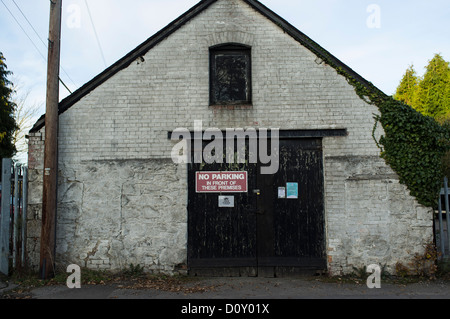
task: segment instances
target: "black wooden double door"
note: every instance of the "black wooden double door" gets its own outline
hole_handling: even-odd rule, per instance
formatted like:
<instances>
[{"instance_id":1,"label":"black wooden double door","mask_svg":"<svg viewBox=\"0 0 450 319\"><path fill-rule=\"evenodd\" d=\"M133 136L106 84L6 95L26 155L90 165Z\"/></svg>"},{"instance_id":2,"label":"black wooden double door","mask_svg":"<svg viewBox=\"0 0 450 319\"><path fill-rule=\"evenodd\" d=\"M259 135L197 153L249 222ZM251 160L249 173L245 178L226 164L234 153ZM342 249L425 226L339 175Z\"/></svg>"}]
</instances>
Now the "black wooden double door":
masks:
<instances>
[{"instance_id":1,"label":"black wooden double door","mask_svg":"<svg viewBox=\"0 0 450 319\"><path fill-rule=\"evenodd\" d=\"M322 139L281 139L279 143L279 170L274 174L262 175L260 163L232 164L189 164L188 177L189 190L188 207L188 266L198 272L215 269L218 274L222 269L238 268L252 269L250 275L267 275L276 274L281 269L289 271L296 269L311 269L322 270L326 268L325 243ZM219 206L219 193L197 193L195 187L196 171L248 171L248 192L226 194L234 197L234 207L225 208ZM292 190L287 183L296 183L297 187Z\"/></svg>"}]
</instances>

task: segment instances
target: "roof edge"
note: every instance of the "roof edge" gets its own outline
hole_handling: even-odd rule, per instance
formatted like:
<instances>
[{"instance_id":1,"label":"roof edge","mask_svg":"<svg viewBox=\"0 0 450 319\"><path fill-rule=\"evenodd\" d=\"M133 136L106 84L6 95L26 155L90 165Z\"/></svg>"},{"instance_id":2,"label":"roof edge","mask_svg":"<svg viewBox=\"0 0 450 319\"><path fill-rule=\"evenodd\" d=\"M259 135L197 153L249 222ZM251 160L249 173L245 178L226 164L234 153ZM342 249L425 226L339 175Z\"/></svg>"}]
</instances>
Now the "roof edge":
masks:
<instances>
[{"instance_id":1,"label":"roof edge","mask_svg":"<svg viewBox=\"0 0 450 319\"><path fill-rule=\"evenodd\" d=\"M381 94L386 97L387 95L348 66L305 34L292 25L287 21L260 2L256 0L242 0L281 28L284 31L320 58L326 63L335 68L340 68L370 90L375 90L377 94Z\"/></svg>"},{"instance_id":2,"label":"roof edge","mask_svg":"<svg viewBox=\"0 0 450 319\"><path fill-rule=\"evenodd\" d=\"M218 0L201 0L201 1L177 18L126 55L116 62L64 99L59 102L59 115L61 115L77 102L96 88L105 82L111 77L127 67L136 60L177 30L212 4ZM30 131L30 133L35 133L45 126L45 113L34 125Z\"/></svg>"},{"instance_id":3,"label":"roof edge","mask_svg":"<svg viewBox=\"0 0 450 319\"><path fill-rule=\"evenodd\" d=\"M59 116L66 111L77 102L111 77L120 71L126 68L134 61L146 53L152 48L177 30L212 4L219 0L201 0L201 1L144 42L129 53L64 99L59 104ZM291 24L263 4L256 0L242 0L246 3L278 26L297 41L332 67L342 69L347 74L370 90L374 90L378 94L384 96L388 96L352 69ZM29 133L35 133L45 126L45 113L34 125Z\"/></svg>"}]
</instances>

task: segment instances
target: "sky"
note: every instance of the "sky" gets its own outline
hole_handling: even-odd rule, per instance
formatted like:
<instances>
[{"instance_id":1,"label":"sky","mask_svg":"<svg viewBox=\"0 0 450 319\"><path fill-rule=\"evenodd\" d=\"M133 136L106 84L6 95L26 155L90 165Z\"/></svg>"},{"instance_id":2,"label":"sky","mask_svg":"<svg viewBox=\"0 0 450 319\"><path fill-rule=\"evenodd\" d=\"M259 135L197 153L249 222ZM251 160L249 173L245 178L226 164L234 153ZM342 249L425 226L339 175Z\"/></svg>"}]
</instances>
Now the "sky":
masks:
<instances>
[{"instance_id":1,"label":"sky","mask_svg":"<svg viewBox=\"0 0 450 319\"><path fill-rule=\"evenodd\" d=\"M444 0L259 0L265 5L315 41L355 71L387 94L393 94L407 68L412 64L419 75L423 75L426 66L436 53L441 54L446 61L450 61L450 1ZM196 4L200 0L63 0L63 11L61 55L61 78L71 91L76 90ZM48 36L50 0L0 0L0 51L5 56L8 69L14 73L10 78L19 88L17 95L28 94L26 104L39 106L45 113L47 40ZM65 98L70 93L61 86L60 99Z\"/></svg>"}]
</instances>

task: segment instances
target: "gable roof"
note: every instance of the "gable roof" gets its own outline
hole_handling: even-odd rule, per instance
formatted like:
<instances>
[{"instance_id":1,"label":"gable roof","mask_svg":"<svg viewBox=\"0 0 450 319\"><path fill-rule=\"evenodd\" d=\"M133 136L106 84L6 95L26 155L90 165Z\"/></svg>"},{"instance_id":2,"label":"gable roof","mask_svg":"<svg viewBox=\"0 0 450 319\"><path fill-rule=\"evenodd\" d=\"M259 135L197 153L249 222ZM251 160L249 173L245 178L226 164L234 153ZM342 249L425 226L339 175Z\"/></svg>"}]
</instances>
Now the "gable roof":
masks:
<instances>
[{"instance_id":1,"label":"gable roof","mask_svg":"<svg viewBox=\"0 0 450 319\"><path fill-rule=\"evenodd\" d=\"M201 0L200 2L172 22L164 28L152 36L143 43L74 92L59 103L59 116L85 96L120 71L126 68L137 59L145 54L155 46L176 31L186 23L208 8L212 4L219 0ZM314 41L257 0L242 0L258 12L280 27L284 31L326 63L342 70L347 74L363 85L368 88L374 89L380 94L385 95L385 94L330 53ZM37 132L45 125L45 113L35 124L29 133Z\"/></svg>"}]
</instances>

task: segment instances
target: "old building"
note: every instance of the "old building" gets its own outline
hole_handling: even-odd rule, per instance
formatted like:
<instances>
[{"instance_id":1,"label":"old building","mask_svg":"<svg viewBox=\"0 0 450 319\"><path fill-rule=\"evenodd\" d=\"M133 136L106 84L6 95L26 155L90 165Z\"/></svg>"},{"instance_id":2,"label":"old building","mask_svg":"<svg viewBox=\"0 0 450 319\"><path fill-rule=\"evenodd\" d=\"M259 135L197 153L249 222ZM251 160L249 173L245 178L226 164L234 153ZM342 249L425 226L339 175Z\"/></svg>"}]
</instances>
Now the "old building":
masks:
<instances>
[{"instance_id":1,"label":"old building","mask_svg":"<svg viewBox=\"0 0 450 319\"><path fill-rule=\"evenodd\" d=\"M60 103L58 216L57 225L57 263L63 265L75 263L82 267L116 270L139 264L149 271L171 273L187 270L191 273L206 273L212 269L218 273L240 275L279 275L300 269L328 270L332 274L346 273L371 264L386 265L391 272L398 261L406 264L433 239L431 211L417 203L382 159L373 137L374 117L378 109L358 96L338 67L366 86L368 82L286 21L256 0L203 0L191 9ZM39 243L42 194L44 122L41 118L30 132L29 166L30 184L27 248L31 266L39 265ZM224 134L231 127L237 135L240 128L255 138L243 143L245 161L241 163L198 163L195 155L212 141L211 127ZM263 173L272 163L261 156L260 149L276 146L279 157L277 171ZM177 163L173 158L173 149L192 143L191 163ZM194 139L185 144L178 144L180 128ZM255 143L259 147L257 161L249 161ZM239 155L239 148L223 154ZM235 172L223 176L214 172ZM383 134L381 127L374 134Z\"/></svg>"}]
</instances>

